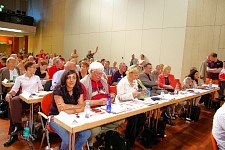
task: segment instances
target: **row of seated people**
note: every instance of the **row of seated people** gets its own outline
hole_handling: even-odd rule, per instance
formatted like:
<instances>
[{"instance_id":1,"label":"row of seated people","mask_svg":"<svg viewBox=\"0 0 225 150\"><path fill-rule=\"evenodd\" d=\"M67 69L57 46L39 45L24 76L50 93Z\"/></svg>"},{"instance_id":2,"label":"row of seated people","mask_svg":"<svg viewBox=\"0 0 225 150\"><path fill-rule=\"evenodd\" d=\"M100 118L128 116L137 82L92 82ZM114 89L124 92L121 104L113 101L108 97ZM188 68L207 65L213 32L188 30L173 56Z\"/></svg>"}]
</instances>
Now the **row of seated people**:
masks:
<instances>
[{"instance_id":1,"label":"row of seated people","mask_svg":"<svg viewBox=\"0 0 225 150\"><path fill-rule=\"evenodd\" d=\"M56 84L53 94L53 101L51 109L51 113L53 116L58 114L61 111L65 111L68 113L75 113L83 111L84 104L84 100L89 101L92 107L100 106L106 104L108 94L110 93L109 86L106 81L102 76L104 69L103 65L97 62L93 62L90 66L89 70L89 74L82 78L81 81L85 88L79 92L79 90L76 90L75 86L80 86L79 81L80 77L78 75L75 71L71 72L70 70L75 70L71 68L69 68L75 64L69 61L65 66L65 71L61 71L61 81ZM28 90L33 89L37 91L44 89L39 83L40 78L36 78L34 75L36 70L36 65L32 62L30 62L25 65L26 72L24 75L17 78L13 87L6 95L6 100L10 102L10 108L16 108L10 111L10 131L9 129L10 139L3 145L7 146L11 145L18 138L16 133L21 132L22 128L21 121L22 112L21 112L23 105L18 99L18 97L11 97L16 95L20 86L22 86L22 90ZM138 76L147 88L145 81L141 79L141 74L145 73L146 69L151 71L151 64L146 64L144 68L144 72L140 74L140 69L136 66L132 66L128 68L126 73L126 77L122 78L118 85L117 92L118 99L122 101L131 100L138 96L142 93L138 91L138 86L137 82ZM77 138L81 140L76 140L76 148L80 149L80 148L88 138L89 144L91 148L93 145L94 138L102 132L110 129L114 129L120 126L125 120L121 120L101 127L97 127L88 132L88 130L80 133ZM128 117L128 122L125 135L130 141L132 146L134 144L134 140L138 134L139 129L144 125L145 119L145 114L139 114L141 115L136 115L129 118ZM164 66L163 72L158 78L162 80L154 81L158 84L152 85L160 88L152 88L151 94L153 94L155 89L155 94L157 94L157 90L163 89L163 88L169 91L174 89L174 76L170 74L171 67L167 66ZM62 149L68 146L68 142L66 138L65 134L61 135L61 130L59 126L54 128L55 123L52 125L53 130L61 136L63 140L61 144ZM35 79L35 83L29 81L34 77ZM36 89L32 88L37 83ZM61 88L58 92L56 87ZM147 76L150 80L151 82L151 77ZM113 94L110 96L115 97L115 95ZM85 97L82 93L86 93ZM67 69L67 65L70 66ZM18 112L14 111L18 109ZM134 121L129 121L130 120L136 120Z\"/></svg>"}]
</instances>

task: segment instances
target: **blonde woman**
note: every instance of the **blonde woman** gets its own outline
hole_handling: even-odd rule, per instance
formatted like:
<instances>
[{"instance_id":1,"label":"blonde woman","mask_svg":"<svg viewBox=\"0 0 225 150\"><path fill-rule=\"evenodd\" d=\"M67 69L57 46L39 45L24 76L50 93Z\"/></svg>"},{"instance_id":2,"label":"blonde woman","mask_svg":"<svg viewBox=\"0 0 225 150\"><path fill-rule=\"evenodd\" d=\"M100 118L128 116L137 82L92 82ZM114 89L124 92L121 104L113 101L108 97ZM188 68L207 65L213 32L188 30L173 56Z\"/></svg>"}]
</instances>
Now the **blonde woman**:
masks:
<instances>
[{"instance_id":1,"label":"blonde woman","mask_svg":"<svg viewBox=\"0 0 225 150\"><path fill-rule=\"evenodd\" d=\"M161 88L170 92L173 92L176 85L174 84L176 84L175 81L174 75L170 74L171 68L171 66L166 65L163 67L163 71L158 77L158 82L159 88Z\"/></svg>"},{"instance_id":2,"label":"blonde woman","mask_svg":"<svg viewBox=\"0 0 225 150\"><path fill-rule=\"evenodd\" d=\"M137 97L141 95L142 93L138 91L138 84L137 80L139 75L141 71L141 68L137 66L133 65L134 66L130 66L126 72L126 76L120 80L120 81L117 86L117 96L120 101L125 101L132 100ZM130 140L131 147L134 146L135 140L135 139L138 135L140 130L142 129L146 119L146 114L144 113L143 113L127 118L128 122L126 128L125 137Z\"/></svg>"}]
</instances>

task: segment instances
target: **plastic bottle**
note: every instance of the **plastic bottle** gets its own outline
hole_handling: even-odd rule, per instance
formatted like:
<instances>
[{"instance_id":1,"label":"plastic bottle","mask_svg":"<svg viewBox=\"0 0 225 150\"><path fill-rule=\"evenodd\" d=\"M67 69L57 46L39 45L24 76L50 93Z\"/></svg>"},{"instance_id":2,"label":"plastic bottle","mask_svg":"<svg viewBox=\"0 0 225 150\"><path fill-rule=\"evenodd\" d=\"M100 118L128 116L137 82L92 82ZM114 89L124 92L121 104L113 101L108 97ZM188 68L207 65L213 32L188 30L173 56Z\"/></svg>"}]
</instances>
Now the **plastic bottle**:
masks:
<instances>
[{"instance_id":1,"label":"plastic bottle","mask_svg":"<svg viewBox=\"0 0 225 150\"><path fill-rule=\"evenodd\" d=\"M146 95L148 97L150 97L151 94L150 89L151 88L147 88Z\"/></svg>"},{"instance_id":2,"label":"plastic bottle","mask_svg":"<svg viewBox=\"0 0 225 150\"><path fill-rule=\"evenodd\" d=\"M90 116L90 102L87 101L86 103L85 110L85 118L89 118Z\"/></svg>"},{"instance_id":3,"label":"plastic bottle","mask_svg":"<svg viewBox=\"0 0 225 150\"><path fill-rule=\"evenodd\" d=\"M212 89L212 79L210 79L209 84L209 89Z\"/></svg>"},{"instance_id":4,"label":"plastic bottle","mask_svg":"<svg viewBox=\"0 0 225 150\"><path fill-rule=\"evenodd\" d=\"M177 83L174 90L174 94L177 95L179 94L179 87Z\"/></svg>"},{"instance_id":5,"label":"plastic bottle","mask_svg":"<svg viewBox=\"0 0 225 150\"><path fill-rule=\"evenodd\" d=\"M29 120L30 119L27 119L25 125L23 133L23 137L26 138L28 138L30 133Z\"/></svg>"},{"instance_id":6,"label":"plastic bottle","mask_svg":"<svg viewBox=\"0 0 225 150\"><path fill-rule=\"evenodd\" d=\"M106 107L106 111L107 113L111 113L111 97L112 96L108 95Z\"/></svg>"},{"instance_id":7,"label":"plastic bottle","mask_svg":"<svg viewBox=\"0 0 225 150\"><path fill-rule=\"evenodd\" d=\"M165 94L164 90L161 90L161 95L163 98Z\"/></svg>"}]
</instances>

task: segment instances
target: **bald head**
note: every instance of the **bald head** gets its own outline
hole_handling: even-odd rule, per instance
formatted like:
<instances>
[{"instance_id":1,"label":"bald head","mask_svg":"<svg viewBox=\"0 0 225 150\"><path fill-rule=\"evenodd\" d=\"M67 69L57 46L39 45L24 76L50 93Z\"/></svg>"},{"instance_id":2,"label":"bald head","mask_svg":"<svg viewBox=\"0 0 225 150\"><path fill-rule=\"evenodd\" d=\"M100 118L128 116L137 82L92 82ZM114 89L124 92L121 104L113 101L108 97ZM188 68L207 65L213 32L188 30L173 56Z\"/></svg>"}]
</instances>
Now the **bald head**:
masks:
<instances>
[{"instance_id":1,"label":"bald head","mask_svg":"<svg viewBox=\"0 0 225 150\"><path fill-rule=\"evenodd\" d=\"M73 62L69 61L64 65L64 69L67 70L75 70L76 68L76 64Z\"/></svg>"}]
</instances>

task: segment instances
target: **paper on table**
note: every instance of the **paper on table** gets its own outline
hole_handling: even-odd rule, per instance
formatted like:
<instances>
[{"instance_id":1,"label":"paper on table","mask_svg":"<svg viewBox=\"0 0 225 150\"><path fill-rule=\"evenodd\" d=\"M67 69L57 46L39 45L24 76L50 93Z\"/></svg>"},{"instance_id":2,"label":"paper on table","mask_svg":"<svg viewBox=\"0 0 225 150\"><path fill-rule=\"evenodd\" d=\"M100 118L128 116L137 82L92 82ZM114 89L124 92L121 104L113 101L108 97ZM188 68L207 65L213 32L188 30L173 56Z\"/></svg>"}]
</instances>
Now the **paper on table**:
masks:
<instances>
[{"instance_id":1,"label":"paper on table","mask_svg":"<svg viewBox=\"0 0 225 150\"><path fill-rule=\"evenodd\" d=\"M5 78L2 82L7 83L8 81L9 80Z\"/></svg>"},{"instance_id":2,"label":"paper on table","mask_svg":"<svg viewBox=\"0 0 225 150\"><path fill-rule=\"evenodd\" d=\"M57 119L65 123L65 124L72 125L73 123L74 122L78 122L75 120L76 118L75 114L68 114L63 111L61 111L58 115L54 116L58 118Z\"/></svg>"},{"instance_id":3,"label":"paper on table","mask_svg":"<svg viewBox=\"0 0 225 150\"><path fill-rule=\"evenodd\" d=\"M30 92L28 92L24 90L21 95L27 99L31 96Z\"/></svg>"}]
</instances>

